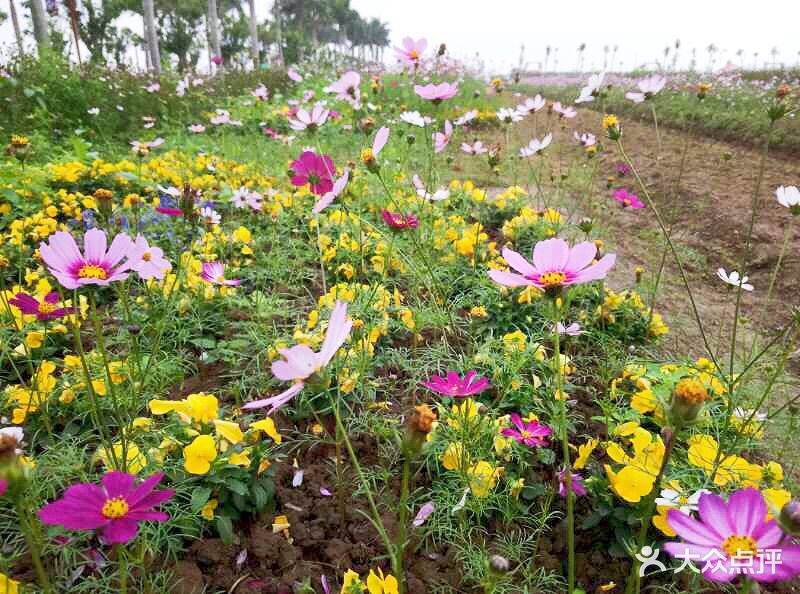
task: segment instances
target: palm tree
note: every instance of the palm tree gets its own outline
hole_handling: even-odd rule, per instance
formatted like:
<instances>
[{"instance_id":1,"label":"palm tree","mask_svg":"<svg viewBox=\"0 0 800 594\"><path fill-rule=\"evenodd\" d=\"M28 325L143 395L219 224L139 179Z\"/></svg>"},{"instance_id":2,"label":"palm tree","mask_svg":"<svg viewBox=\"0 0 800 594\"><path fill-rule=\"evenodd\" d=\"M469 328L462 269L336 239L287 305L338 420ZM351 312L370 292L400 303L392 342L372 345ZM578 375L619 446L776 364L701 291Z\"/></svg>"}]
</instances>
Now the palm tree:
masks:
<instances>
[{"instance_id":1,"label":"palm tree","mask_svg":"<svg viewBox=\"0 0 800 594\"><path fill-rule=\"evenodd\" d=\"M211 54L210 58L217 57L222 55L221 47L219 15L218 13L216 0L208 0L208 10L207 15L209 31L209 38ZM214 63L212 59L211 63Z\"/></svg>"},{"instance_id":2,"label":"palm tree","mask_svg":"<svg viewBox=\"0 0 800 594\"><path fill-rule=\"evenodd\" d=\"M156 30L154 4L153 0L143 0L143 9L144 27L147 50L152 70L157 77L160 77L161 73L160 57L159 53L158 38Z\"/></svg>"},{"instance_id":3,"label":"palm tree","mask_svg":"<svg viewBox=\"0 0 800 594\"><path fill-rule=\"evenodd\" d=\"M34 34L40 55L44 49L50 47L50 43L49 34L45 10L42 0L30 0L30 4L33 24Z\"/></svg>"},{"instance_id":4,"label":"palm tree","mask_svg":"<svg viewBox=\"0 0 800 594\"><path fill-rule=\"evenodd\" d=\"M18 48L19 53L22 54L23 52L23 39L15 4L15 0L9 0L9 8L15 37Z\"/></svg>"},{"instance_id":5,"label":"palm tree","mask_svg":"<svg viewBox=\"0 0 800 594\"><path fill-rule=\"evenodd\" d=\"M255 0L249 0L249 22L250 44L250 53L254 63L254 69L258 69L260 62L260 56L258 35L257 20L255 6Z\"/></svg>"}]
</instances>

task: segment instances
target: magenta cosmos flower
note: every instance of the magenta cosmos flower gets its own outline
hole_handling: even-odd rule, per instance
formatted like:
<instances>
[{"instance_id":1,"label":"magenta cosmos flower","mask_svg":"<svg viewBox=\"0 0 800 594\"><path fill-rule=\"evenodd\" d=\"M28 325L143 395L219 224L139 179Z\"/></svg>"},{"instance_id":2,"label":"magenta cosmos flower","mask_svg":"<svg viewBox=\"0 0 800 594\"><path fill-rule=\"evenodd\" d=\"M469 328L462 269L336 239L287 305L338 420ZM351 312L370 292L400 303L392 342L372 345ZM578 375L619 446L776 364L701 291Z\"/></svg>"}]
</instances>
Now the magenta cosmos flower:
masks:
<instances>
[{"instance_id":1,"label":"magenta cosmos flower","mask_svg":"<svg viewBox=\"0 0 800 594\"><path fill-rule=\"evenodd\" d=\"M399 60L405 65L410 66L415 68L419 66L423 54L427 47L427 41L424 37L415 41L412 37L407 37L402 40L402 47L395 47L394 50Z\"/></svg>"},{"instance_id":2,"label":"magenta cosmos flower","mask_svg":"<svg viewBox=\"0 0 800 594\"><path fill-rule=\"evenodd\" d=\"M499 284L512 287L531 285L544 290L558 289L565 286L585 283L604 278L615 262L615 254L608 254L592 265L598 249L593 242L582 242L570 248L565 240L558 238L553 238L536 243L533 252L533 262L531 263L518 253L508 248L503 249L502 254L508 265L520 274L491 269L488 275Z\"/></svg>"},{"instance_id":3,"label":"magenta cosmos flower","mask_svg":"<svg viewBox=\"0 0 800 594\"><path fill-rule=\"evenodd\" d=\"M138 532L140 521L165 521L170 517L165 513L152 510L158 505L170 499L174 494L173 490L154 490L156 486L164 477L164 473L156 473L137 485L135 476L119 471L111 471L104 475L100 485L92 484L79 484L69 487L62 498L43 507L38 514L41 521L48 525L59 525L68 530L99 530L102 541L107 544L124 544L134 539Z\"/></svg>"},{"instance_id":4,"label":"magenta cosmos flower","mask_svg":"<svg viewBox=\"0 0 800 594\"><path fill-rule=\"evenodd\" d=\"M16 294L14 298L8 300L9 304L16 307L25 315L35 315L39 321L45 321L59 318L73 313L77 310L72 307L58 307L60 296L58 292L53 291L49 293L40 301L33 296L29 294L21 292Z\"/></svg>"},{"instance_id":5,"label":"magenta cosmos flower","mask_svg":"<svg viewBox=\"0 0 800 594\"><path fill-rule=\"evenodd\" d=\"M458 83L453 83L443 82L437 85L432 83L425 85L415 85L414 90L417 95L424 99L438 103L444 100L454 97L458 92Z\"/></svg>"},{"instance_id":6,"label":"magenta cosmos flower","mask_svg":"<svg viewBox=\"0 0 800 594\"><path fill-rule=\"evenodd\" d=\"M214 261L216 262L204 262L202 265L201 278L208 283L227 286L237 286L242 283L240 279L227 279L224 274L224 265L220 262Z\"/></svg>"},{"instance_id":7,"label":"magenta cosmos flower","mask_svg":"<svg viewBox=\"0 0 800 594\"><path fill-rule=\"evenodd\" d=\"M154 278L161 280L171 268L170 262L163 257L163 250L156 246L150 246L147 241L142 235L138 235L129 252L128 257L128 262L130 269L135 271L142 279L147 280Z\"/></svg>"},{"instance_id":8,"label":"magenta cosmos flower","mask_svg":"<svg viewBox=\"0 0 800 594\"><path fill-rule=\"evenodd\" d=\"M543 446L548 444L548 438L552 433L552 429L546 425L540 424L537 420L525 421L516 413L512 413L510 417L515 428L504 428L501 432L502 435L513 439L519 443L529 447Z\"/></svg>"},{"instance_id":9,"label":"magenta cosmos flower","mask_svg":"<svg viewBox=\"0 0 800 594\"><path fill-rule=\"evenodd\" d=\"M62 231L52 234L47 243L40 243L40 254L50 271L64 288L72 289L91 284L104 286L118 280L124 280L128 275L128 264L119 264L122 259L128 255L132 244L130 236L118 233L107 250L107 237L104 231L97 229L91 229L84 235L84 254L81 253L71 234Z\"/></svg>"},{"instance_id":10,"label":"magenta cosmos flower","mask_svg":"<svg viewBox=\"0 0 800 594\"><path fill-rule=\"evenodd\" d=\"M619 202L624 207L635 209L640 209L645 207L645 204L639 199L637 195L630 192L624 188L618 188L612 195L613 199Z\"/></svg>"},{"instance_id":11,"label":"magenta cosmos flower","mask_svg":"<svg viewBox=\"0 0 800 594\"><path fill-rule=\"evenodd\" d=\"M391 212L388 210L384 209L381 214L383 219L390 228L395 229L417 228L419 224L418 218L411 214L395 213Z\"/></svg>"},{"instance_id":12,"label":"magenta cosmos flower","mask_svg":"<svg viewBox=\"0 0 800 594\"><path fill-rule=\"evenodd\" d=\"M320 156L311 151L304 151L297 160L292 163L290 167L292 172L291 183L296 186L303 186L308 184L312 192L317 195L323 195L333 189L333 177L335 169L332 159L327 155Z\"/></svg>"},{"instance_id":13,"label":"magenta cosmos flower","mask_svg":"<svg viewBox=\"0 0 800 594\"><path fill-rule=\"evenodd\" d=\"M730 582L740 573L759 582L773 582L789 580L800 573L800 544L790 544L775 519L767 521L768 508L761 493L753 488L744 488L731 494L727 503L717 494L703 493L698 501L699 521L675 509L668 511L667 522L683 541L666 543L662 548L669 554L677 559L700 562L703 566L701 572L705 579L717 582Z\"/></svg>"},{"instance_id":14,"label":"magenta cosmos flower","mask_svg":"<svg viewBox=\"0 0 800 594\"><path fill-rule=\"evenodd\" d=\"M316 353L306 345L296 345L290 348L278 350L283 359L272 363L271 369L275 377L283 381L296 381L291 387L282 393L272 397L247 403L241 408L249 410L270 407L266 414L270 414L294 398L305 387L305 380L318 373L326 367L349 336L354 321L347 319L347 303L337 300L332 311L320 353Z\"/></svg>"},{"instance_id":15,"label":"magenta cosmos flower","mask_svg":"<svg viewBox=\"0 0 800 594\"><path fill-rule=\"evenodd\" d=\"M445 377L435 375L422 385L433 391L445 396L456 397L466 397L475 395L482 392L491 387L488 379L484 377L477 377L477 370L470 370L462 378L454 371L448 371Z\"/></svg>"}]
</instances>

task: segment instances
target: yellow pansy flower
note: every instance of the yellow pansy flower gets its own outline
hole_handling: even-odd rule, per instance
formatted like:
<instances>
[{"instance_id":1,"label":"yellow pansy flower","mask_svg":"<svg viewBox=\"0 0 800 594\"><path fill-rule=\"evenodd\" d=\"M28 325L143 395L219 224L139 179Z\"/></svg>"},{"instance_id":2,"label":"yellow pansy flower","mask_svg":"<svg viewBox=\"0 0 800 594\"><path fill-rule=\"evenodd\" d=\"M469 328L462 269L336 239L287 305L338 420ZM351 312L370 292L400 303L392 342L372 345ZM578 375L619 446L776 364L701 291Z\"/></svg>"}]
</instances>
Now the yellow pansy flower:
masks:
<instances>
[{"instance_id":1,"label":"yellow pansy flower","mask_svg":"<svg viewBox=\"0 0 800 594\"><path fill-rule=\"evenodd\" d=\"M385 576L384 575L381 568L378 568L378 575L371 568L367 581L367 587L370 594L398 594L398 583L396 578L390 574Z\"/></svg>"},{"instance_id":2,"label":"yellow pansy flower","mask_svg":"<svg viewBox=\"0 0 800 594\"><path fill-rule=\"evenodd\" d=\"M187 471L192 474L202 475L207 473L210 469L211 463L216 459L217 453L216 445L213 438L208 435L200 435L194 439L192 443L182 449L185 460L184 466Z\"/></svg>"},{"instance_id":3,"label":"yellow pansy flower","mask_svg":"<svg viewBox=\"0 0 800 594\"><path fill-rule=\"evenodd\" d=\"M258 431L262 431L272 438L276 444L280 444L282 441L282 436L278 433L274 422L272 418L266 416L266 418L250 424L250 428L255 429Z\"/></svg>"},{"instance_id":4,"label":"yellow pansy flower","mask_svg":"<svg viewBox=\"0 0 800 594\"><path fill-rule=\"evenodd\" d=\"M214 419L213 422L215 428L216 434L234 445L240 443L243 439L244 435L239 426L236 422Z\"/></svg>"}]
</instances>

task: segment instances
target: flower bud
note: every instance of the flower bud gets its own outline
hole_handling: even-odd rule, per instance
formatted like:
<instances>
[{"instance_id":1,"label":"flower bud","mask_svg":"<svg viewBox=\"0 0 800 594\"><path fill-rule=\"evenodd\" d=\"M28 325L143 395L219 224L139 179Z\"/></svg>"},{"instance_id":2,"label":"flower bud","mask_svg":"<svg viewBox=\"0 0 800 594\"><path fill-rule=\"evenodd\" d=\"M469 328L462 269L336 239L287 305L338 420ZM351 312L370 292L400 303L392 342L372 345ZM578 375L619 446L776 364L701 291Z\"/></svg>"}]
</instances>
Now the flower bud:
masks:
<instances>
[{"instance_id":1,"label":"flower bud","mask_svg":"<svg viewBox=\"0 0 800 594\"><path fill-rule=\"evenodd\" d=\"M702 408L704 403L709 397L708 391L702 383L695 378L687 377L680 380L674 387L670 404L670 410L673 420L677 424L690 423L696 420Z\"/></svg>"},{"instance_id":2,"label":"flower bud","mask_svg":"<svg viewBox=\"0 0 800 594\"><path fill-rule=\"evenodd\" d=\"M578 226L581 231L586 234L590 234L593 228L593 219L586 217L579 220Z\"/></svg>"},{"instance_id":3,"label":"flower bud","mask_svg":"<svg viewBox=\"0 0 800 594\"><path fill-rule=\"evenodd\" d=\"M490 568L494 571L501 573L509 572L510 567L510 563L508 559L500 555L495 554L491 556L489 560Z\"/></svg>"},{"instance_id":4,"label":"flower bud","mask_svg":"<svg viewBox=\"0 0 800 594\"><path fill-rule=\"evenodd\" d=\"M791 500L783 506L780 512L778 521L782 529L787 533L794 536L800 536L800 501L796 500Z\"/></svg>"}]
</instances>

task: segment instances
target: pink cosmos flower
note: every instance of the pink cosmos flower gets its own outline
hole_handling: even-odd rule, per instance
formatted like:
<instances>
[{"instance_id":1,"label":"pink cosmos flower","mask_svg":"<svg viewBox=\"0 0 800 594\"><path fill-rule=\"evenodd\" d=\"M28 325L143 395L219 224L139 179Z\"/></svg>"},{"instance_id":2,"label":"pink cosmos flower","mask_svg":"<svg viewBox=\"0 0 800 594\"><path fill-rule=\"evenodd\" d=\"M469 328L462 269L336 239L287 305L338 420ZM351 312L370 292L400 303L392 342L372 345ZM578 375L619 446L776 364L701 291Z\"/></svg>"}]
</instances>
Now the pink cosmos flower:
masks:
<instances>
[{"instance_id":1,"label":"pink cosmos flower","mask_svg":"<svg viewBox=\"0 0 800 594\"><path fill-rule=\"evenodd\" d=\"M296 82L300 82L304 79L303 78L297 71L294 67L290 67L287 71L287 75L292 81Z\"/></svg>"},{"instance_id":2,"label":"pink cosmos flower","mask_svg":"<svg viewBox=\"0 0 800 594\"><path fill-rule=\"evenodd\" d=\"M97 229L91 229L84 235L84 255L80 252L74 238L69 233L61 231L51 235L47 243L40 243L40 254L50 271L64 288L73 289L90 284L106 286L114 281L127 279L129 265L125 263L120 265L120 261L127 256L132 244L130 237L123 233L116 235L107 251L107 237L104 231Z\"/></svg>"},{"instance_id":3,"label":"pink cosmos flower","mask_svg":"<svg viewBox=\"0 0 800 594\"><path fill-rule=\"evenodd\" d=\"M591 75L586 86L583 87L578 98L576 99L575 103L592 102L597 95L602 85L605 73L598 73L600 74Z\"/></svg>"},{"instance_id":4,"label":"pink cosmos flower","mask_svg":"<svg viewBox=\"0 0 800 594\"><path fill-rule=\"evenodd\" d=\"M576 117L577 111L573 108L569 106L564 108L560 102L555 102L553 105L553 110L560 115L561 118L570 119Z\"/></svg>"},{"instance_id":5,"label":"pink cosmos flower","mask_svg":"<svg viewBox=\"0 0 800 594\"><path fill-rule=\"evenodd\" d=\"M242 281L239 279L226 279L224 275L224 266L221 262L216 261L212 262L204 262L202 265L201 278L208 283L227 286L236 286L240 285Z\"/></svg>"},{"instance_id":6,"label":"pink cosmos flower","mask_svg":"<svg viewBox=\"0 0 800 594\"><path fill-rule=\"evenodd\" d=\"M331 158L325 154L321 156L311 151L304 151L297 160L292 163L290 167L292 172L291 183L296 186L302 186L309 184L312 192L320 196L332 190L333 186L333 182L332 177L335 171L335 168Z\"/></svg>"},{"instance_id":7,"label":"pink cosmos flower","mask_svg":"<svg viewBox=\"0 0 800 594\"><path fill-rule=\"evenodd\" d=\"M574 337L578 336L584 333L579 323L574 322L566 326L560 321L556 325L556 330L560 335L564 335Z\"/></svg>"},{"instance_id":8,"label":"pink cosmos flower","mask_svg":"<svg viewBox=\"0 0 800 594\"><path fill-rule=\"evenodd\" d=\"M264 101L268 99L268 90L264 84L260 84L257 88L251 91L251 95L259 101Z\"/></svg>"},{"instance_id":9,"label":"pink cosmos flower","mask_svg":"<svg viewBox=\"0 0 800 594\"><path fill-rule=\"evenodd\" d=\"M511 420L515 428L504 428L501 432L502 435L513 439L519 443L529 447L547 446L548 442L548 438L552 433L552 428L542 424L535 420L527 422L522 420L519 414L511 413Z\"/></svg>"},{"instance_id":10,"label":"pink cosmos flower","mask_svg":"<svg viewBox=\"0 0 800 594\"><path fill-rule=\"evenodd\" d=\"M572 493L577 497L587 495L587 491L583 483L583 476L578 473L571 473L571 481ZM564 470L561 470L558 475L559 483L559 496L566 497L567 493L566 474Z\"/></svg>"},{"instance_id":11,"label":"pink cosmos flower","mask_svg":"<svg viewBox=\"0 0 800 594\"><path fill-rule=\"evenodd\" d=\"M8 481L4 479L0 479L0 497L2 497L7 492L8 488Z\"/></svg>"},{"instance_id":12,"label":"pink cosmos flower","mask_svg":"<svg viewBox=\"0 0 800 594\"><path fill-rule=\"evenodd\" d=\"M192 133L195 134L200 134L206 131L206 127L204 125L200 124L192 124L188 126L188 130Z\"/></svg>"},{"instance_id":13,"label":"pink cosmos flower","mask_svg":"<svg viewBox=\"0 0 800 594\"><path fill-rule=\"evenodd\" d=\"M473 120L478 117L478 110L471 110L466 112L461 116L454 121L455 126L463 126L467 124Z\"/></svg>"},{"instance_id":14,"label":"pink cosmos flower","mask_svg":"<svg viewBox=\"0 0 800 594\"><path fill-rule=\"evenodd\" d=\"M570 248L566 241L558 237L537 242L533 250L533 262L531 263L518 253L506 247L502 252L503 257L512 269L516 270L519 274L491 269L488 275L499 284L512 287L531 285L544 290L556 289L576 284L581 284L604 278L615 262L616 254L607 254L597 262L592 264L598 249L593 242L582 242Z\"/></svg>"},{"instance_id":15,"label":"pink cosmos flower","mask_svg":"<svg viewBox=\"0 0 800 594\"><path fill-rule=\"evenodd\" d=\"M46 505L37 513L40 519L45 525L59 525L68 530L99 530L102 541L107 544L124 544L137 537L140 521L165 521L170 517L166 513L152 510L158 505L170 499L174 494L173 490L154 490L156 486L164 477L164 473L157 473L136 485L136 476L118 471L111 471L104 475L100 485L86 483L74 485L68 488L61 499Z\"/></svg>"},{"instance_id":16,"label":"pink cosmos flower","mask_svg":"<svg viewBox=\"0 0 800 594\"><path fill-rule=\"evenodd\" d=\"M154 82L145 87L145 90L149 93L157 93L160 89L160 85L158 82Z\"/></svg>"},{"instance_id":17,"label":"pink cosmos flower","mask_svg":"<svg viewBox=\"0 0 800 594\"><path fill-rule=\"evenodd\" d=\"M417 228L419 224L418 218L410 214L394 213L384 209L381 214L383 219L390 228L394 229Z\"/></svg>"},{"instance_id":18,"label":"pink cosmos flower","mask_svg":"<svg viewBox=\"0 0 800 594\"><path fill-rule=\"evenodd\" d=\"M460 148L464 152L468 154L474 155L478 155L487 153L488 149L483 145L482 141L477 141L471 145L467 143L462 143Z\"/></svg>"},{"instance_id":19,"label":"pink cosmos flower","mask_svg":"<svg viewBox=\"0 0 800 594\"><path fill-rule=\"evenodd\" d=\"M552 140L552 133L549 133L540 140L535 138L531 140L527 146L523 146L520 150L519 153L521 157L525 158L536 155L549 146Z\"/></svg>"},{"instance_id":20,"label":"pink cosmos flower","mask_svg":"<svg viewBox=\"0 0 800 594\"><path fill-rule=\"evenodd\" d=\"M408 66L415 68L419 66L423 54L427 47L427 41L424 37L415 41L412 37L405 37L402 41L403 48L395 47L394 50L399 60Z\"/></svg>"},{"instance_id":21,"label":"pink cosmos flower","mask_svg":"<svg viewBox=\"0 0 800 594\"><path fill-rule=\"evenodd\" d=\"M155 212L169 216L182 216L183 212L180 208L164 207L157 207Z\"/></svg>"},{"instance_id":22,"label":"pink cosmos flower","mask_svg":"<svg viewBox=\"0 0 800 594\"><path fill-rule=\"evenodd\" d=\"M731 582L739 573L759 582L775 582L789 580L800 573L800 546L786 539L780 525L773 519L767 521L768 508L761 493L753 488L743 488L731 494L727 503L718 495L711 493L703 493L698 501L699 521L674 508L667 512L667 523L683 541L666 543L662 548L671 556L682 559L711 560L702 566L702 574L705 579L717 582Z\"/></svg>"},{"instance_id":23,"label":"pink cosmos flower","mask_svg":"<svg viewBox=\"0 0 800 594\"><path fill-rule=\"evenodd\" d=\"M630 92L626 93L625 97L630 100L636 103L640 103L652 97L663 89L666 83L666 78L660 75L656 74L639 81L638 86L641 92Z\"/></svg>"},{"instance_id":24,"label":"pink cosmos flower","mask_svg":"<svg viewBox=\"0 0 800 594\"><path fill-rule=\"evenodd\" d=\"M433 501L429 501L422 506L416 515L412 523L416 527L420 527L435 510L435 504Z\"/></svg>"},{"instance_id":25,"label":"pink cosmos flower","mask_svg":"<svg viewBox=\"0 0 800 594\"><path fill-rule=\"evenodd\" d=\"M224 60L223 56L219 55L215 55L211 57L211 62L218 66L222 64Z\"/></svg>"},{"instance_id":26,"label":"pink cosmos flower","mask_svg":"<svg viewBox=\"0 0 800 594\"><path fill-rule=\"evenodd\" d=\"M140 156L147 155L150 151L152 149L162 145L165 141L164 139L159 137L152 141L146 142L135 140L130 142L133 152Z\"/></svg>"},{"instance_id":27,"label":"pink cosmos flower","mask_svg":"<svg viewBox=\"0 0 800 594\"><path fill-rule=\"evenodd\" d=\"M290 126L293 130L300 131L308 130L314 131L323 125L327 120L330 111L321 105L316 104L310 113L304 109L298 109L294 118L290 120Z\"/></svg>"},{"instance_id":28,"label":"pink cosmos flower","mask_svg":"<svg viewBox=\"0 0 800 594\"><path fill-rule=\"evenodd\" d=\"M372 157L376 157L380 153L387 143L390 134L390 130L387 126L383 126L376 132L371 149Z\"/></svg>"},{"instance_id":29,"label":"pink cosmos flower","mask_svg":"<svg viewBox=\"0 0 800 594\"><path fill-rule=\"evenodd\" d=\"M576 130L573 134L574 137L582 146L587 147L594 146L596 143L596 136L590 133L585 133L579 134Z\"/></svg>"},{"instance_id":30,"label":"pink cosmos flower","mask_svg":"<svg viewBox=\"0 0 800 594\"><path fill-rule=\"evenodd\" d=\"M360 75L354 71L348 71L342 75L340 79L330 85L325 89L327 92L336 93L337 98L348 102L355 107L359 106L360 98Z\"/></svg>"},{"instance_id":31,"label":"pink cosmos flower","mask_svg":"<svg viewBox=\"0 0 800 594\"><path fill-rule=\"evenodd\" d=\"M8 300L9 305L16 307L25 315L35 315L39 321L45 321L60 318L73 313L77 310L72 307L58 307L57 305L60 299L60 295L56 290L49 293L40 301L33 296L29 294L21 292L16 294L13 298Z\"/></svg>"},{"instance_id":32,"label":"pink cosmos flower","mask_svg":"<svg viewBox=\"0 0 800 594\"><path fill-rule=\"evenodd\" d=\"M326 333L320 352L316 353L306 345L296 345L290 348L278 350L283 359L272 362L271 370L275 377L283 381L296 381L289 389L275 396L245 404L242 408L249 410L269 407L268 415L287 403L291 400L304 388L305 380L318 373L328 365L350 334L353 321L347 318L347 302L337 301L332 310Z\"/></svg>"},{"instance_id":33,"label":"pink cosmos flower","mask_svg":"<svg viewBox=\"0 0 800 594\"><path fill-rule=\"evenodd\" d=\"M147 241L142 235L138 235L128 254L128 264L131 270L135 270L142 279L147 280L152 278L163 279L167 271L171 270L171 263L163 257L163 250L156 246L150 246Z\"/></svg>"},{"instance_id":34,"label":"pink cosmos flower","mask_svg":"<svg viewBox=\"0 0 800 594\"><path fill-rule=\"evenodd\" d=\"M434 153L440 153L445 149L449 143L453 133L453 127L449 120L445 120L444 132L435 132L432 136L434 144Z\"/></svg>"},{"instance_id":35,"label":"pink cosmos flower","mask_svg":"<svg viewBox=\"0 0 800 594\"><path fill-rule=\"evenodd\" d=\"M517 107L517 110L527 112L528 114L537 112L541 110L545 105L546 101L541 95L537 94L534 98L528 98L522 103Z\"/></svg>"},{"instance_id":36,"label":"pink cosmos flower","mask_svg":"<svg viewBox=\"0 0 800 594\"><path fill-rule=\"evenodd\" d=\"M334 182L332 190L326 193L317 201L312 210L313 214L317 214L323 210L333 202L342 192L348 182L349 176L349 169L345 169L342 175Z\"/></svg>"},{"instance_id":37,"label":"pink cosmos flower","mask_svg":"<svg viewBox=\"0 0 800 594\"><path fill-rule=\"evenodd\" d=\"M448 371L445 377L435 375L422 385L433 391L442 395L456 398L472 396L482 392L491 387L488 379L484 377L477 377L477 370L471 370L461 377L454 371Z\"/></svg>"},{"instance_id":38,"label":"pink cosmos flower","mask_svg":"<svg viewBox=\"0 0 800 594\"><path fill-rule=\"evenodd\" d=\"M634 209L638 209L645 208L645 204L639 200L638 196L630 192L624 188L619 188L613 192L613 199L621 203L623 207L626 207Z\"/></svg>"},{"instance_id":39,"label":"pink cosmos flower","mask_svg":"<svg viewBox=\"0 0 800 594\"><path fill-rule=\"evenodd\" d=\"M415 93L423 99L438 103L444 100L454 97L458 92L458 83L453 83L443 82L437 85L432 83L425 85L415 85L414 88Z\"/></svg>"}]
</instances>

